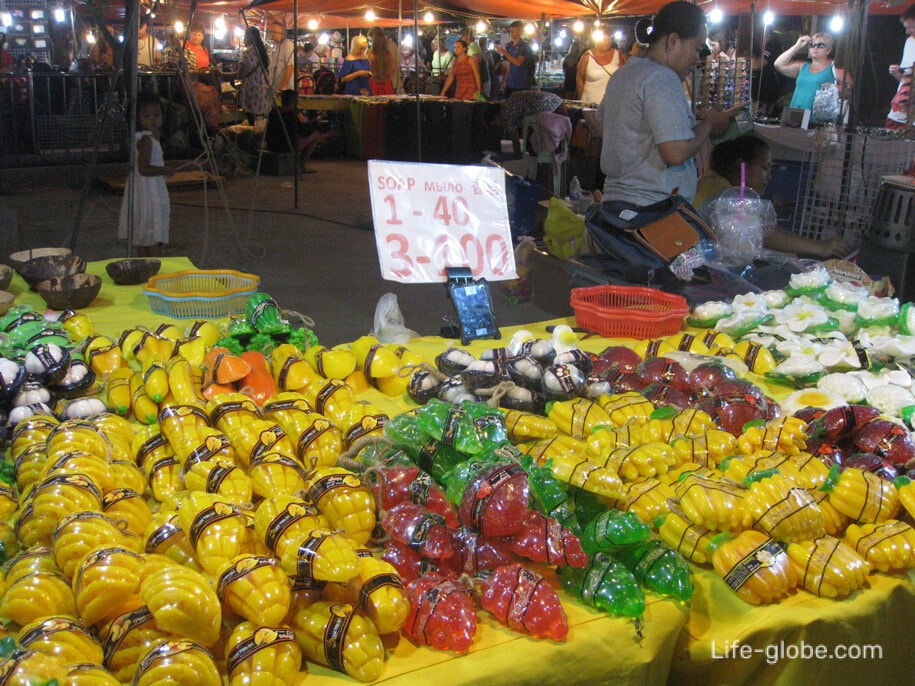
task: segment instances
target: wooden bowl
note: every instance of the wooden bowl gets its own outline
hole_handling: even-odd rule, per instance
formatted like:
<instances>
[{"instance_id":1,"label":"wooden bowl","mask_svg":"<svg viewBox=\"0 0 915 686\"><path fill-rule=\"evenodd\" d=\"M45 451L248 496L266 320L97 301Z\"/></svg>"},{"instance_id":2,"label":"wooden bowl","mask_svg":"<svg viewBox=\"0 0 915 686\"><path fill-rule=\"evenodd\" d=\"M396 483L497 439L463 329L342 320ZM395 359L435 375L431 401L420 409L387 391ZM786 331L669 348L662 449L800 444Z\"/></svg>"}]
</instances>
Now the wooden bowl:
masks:
<instances>
[{"instance_id":1,"label":"wooden bowl","mask_svg":"<svg viewBox=\"0 0 915 686\"><path fill-rule=\"evenodd\" d=\"M38 257L28 261L19 268L20 275L29 285L32 290L36 290L37 285L41 282L54 277L68 276L85 272L86 264L83 258L73 255L51 256Z\"/></svg>"},{"instance_id":2,"label":"wooden bowl","mask_svg":"<svg viewBox=\"0 0 915 686\"><path fill-rule=\"evenodd\" d=\"M70 275L50 278L41 282L37 285L37 290L50 309L62 311L68 309L81 309L87 307L97 296L101 288L102 282L101 277L90 274L79 273Z\"/></svg>"},{"instance_id":3,"label":"wooden bowl","mask_svg":"<svg viewBox=\"0 0 915 686\"><path fill-rule=\"evenodd\" d=\"M9 266L4 264L0 264L0 290L4 290L8 289L14 274L14 270Z\"/></svg>"},{"instance_id":4,"label":"wooden bowl","mask_svg":"<svg viewBox=\"0 0 915 686\"><path fill-rule=\"evenodd\" d=\"M108 263L105 270L115 283L121 285L134 285L144 283L159 272L161 265L161 260L150 258L131 258Z\"/></svg>"},{"instance_id":5,"label":"wooden bowl","mask_svg":"<svg viewBox=\"0 0 915 686\"><path fill-rule=\"evenodd\" d=\"M70 249L66 248L56 248L47 247L43 248L36 248L20 251L13 253L9 256L10 263L17 272L21 266L30 260L38 257L57 256L63 256L72 254Z\"/></svg>"},{"instance_id":6,"label":"wooden bowl","mask_svg":"<svg viewBox=\"0 0 915 686\"><path fill-rule=\"evenodd\" d=\"M0 290L0 316L5 315L8 311L12 305L15 298L15 294L11 292L4 290Z\"/></svg>"}]
</instances>

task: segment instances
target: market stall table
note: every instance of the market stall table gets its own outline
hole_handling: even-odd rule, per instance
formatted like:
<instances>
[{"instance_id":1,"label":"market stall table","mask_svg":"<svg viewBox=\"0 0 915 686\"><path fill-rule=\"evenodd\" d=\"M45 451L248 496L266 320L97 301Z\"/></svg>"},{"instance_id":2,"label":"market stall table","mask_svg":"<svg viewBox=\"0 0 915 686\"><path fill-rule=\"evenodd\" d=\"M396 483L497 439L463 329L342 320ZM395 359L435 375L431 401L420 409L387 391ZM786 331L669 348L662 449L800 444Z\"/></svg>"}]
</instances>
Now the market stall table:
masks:
<instances>
[{"instance_id":1,"label":"market stall table","mask_svg":"<svg viewBox=\"0 0 915 686\"><path fill-rule=\"evenodd\" d=\"M463 656L416 646L402 636L394 642L379 684L415 684L420 680L451 684L602 683L660 684L669 683L774 683L820 683L841 679L888 683L909 655L915 604L915 573L870 576L869 587L840 602L819 598L800 590L778 604L756 608L739 599L712 570L693 568L696 591L688 606L649 594L640 638L633 621L600 613L561 593L570 628L567 642L538 641L513 632L481 613L480 628L470 653ZM155 327L164 322L187 326L188 320L173 320L150 312L142 286L116 286L105 273L104 262L92 262L86 271L102 276L104 284L98 298L84 312L93 318L99 333L114 336L127 326ZM879 646L879 657L858 660L769 658L765 648L774 645L794 645L824 646L831 657L837 646ZM359 396L391 416L414 405L404 397L390 398L371 388ZM413 338L408 347L430 359L457 342L437 337ZM501 345L521 328L529 329L536 337L548 338L547 324L575 324L572 317L525 326L503 328ZM310 663L308 681L318 684L338 684L351 679ZM18 302L44 309L43 301L16 275L12 287ZM613 344L632 344L631 340L584 336L579 345L585 350L596 353ZM193 268L188 258L163 258L161 274ZM761 650L746 657L725 654L737 642ZM478 340L466 347L477 356L485 349L499 345L500 341ZM558 580L550 569L535 565L557 588ZM776 397L785 395L776 389L768 389Z\"/></svg>"}]
</instances>

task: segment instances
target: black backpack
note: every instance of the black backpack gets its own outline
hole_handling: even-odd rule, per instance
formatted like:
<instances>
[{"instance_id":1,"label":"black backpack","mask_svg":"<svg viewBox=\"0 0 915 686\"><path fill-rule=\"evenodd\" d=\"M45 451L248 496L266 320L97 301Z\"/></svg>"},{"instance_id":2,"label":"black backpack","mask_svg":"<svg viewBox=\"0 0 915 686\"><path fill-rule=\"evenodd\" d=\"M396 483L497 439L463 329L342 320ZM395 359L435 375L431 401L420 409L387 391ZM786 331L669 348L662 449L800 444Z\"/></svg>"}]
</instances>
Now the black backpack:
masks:
<instances>
[{"instance_id":1,"label":"black backpack","mask_svg":"<svg viewBox=\"0 0 915 686\"><path fill-rule=\"evenodd\" d=\"M334 72L325 67L321 67L314 71L312 75L314 83L314 93L318 95L331 95L337 93L337 78Z\"/></svg>"}]
</instances>

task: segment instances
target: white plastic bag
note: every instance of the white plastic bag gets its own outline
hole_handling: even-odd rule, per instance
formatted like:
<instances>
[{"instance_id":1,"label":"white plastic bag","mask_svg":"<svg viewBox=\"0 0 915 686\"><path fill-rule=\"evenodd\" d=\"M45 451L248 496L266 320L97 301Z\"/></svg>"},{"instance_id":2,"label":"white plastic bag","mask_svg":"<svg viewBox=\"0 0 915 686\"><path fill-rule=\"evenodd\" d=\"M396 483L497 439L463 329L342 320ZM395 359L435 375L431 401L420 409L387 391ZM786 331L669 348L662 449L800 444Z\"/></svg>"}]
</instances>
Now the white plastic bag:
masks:
<instances>
[{"instance_id":1,"label":"white plastic bag","mask_svg":"<svg viewBox=\"0 0 915 686\"><path fill-rule=\"evenodd\" d=\"M744 188L741 195L741 188L730 188L723 193L715 204L712 213L712 223L720 246L726 249L748 263L763 250L763 237L776 226L775 211L770 201L761 199L752 189Z\"/></svg>"},{"instance_id":2,"label":"white plastic bag","mask_svg":"<svg viewBox=\"0 0 915 686\"><path fill-rule=\"evenodd\" d=\"M396 294L386 293L379 300L376 306L374 321L374 334L380 343L390 343L405 344L412 338L420 336L417 332L406 328L403 316L400 310Z\"/></svg>"}]
</instances>

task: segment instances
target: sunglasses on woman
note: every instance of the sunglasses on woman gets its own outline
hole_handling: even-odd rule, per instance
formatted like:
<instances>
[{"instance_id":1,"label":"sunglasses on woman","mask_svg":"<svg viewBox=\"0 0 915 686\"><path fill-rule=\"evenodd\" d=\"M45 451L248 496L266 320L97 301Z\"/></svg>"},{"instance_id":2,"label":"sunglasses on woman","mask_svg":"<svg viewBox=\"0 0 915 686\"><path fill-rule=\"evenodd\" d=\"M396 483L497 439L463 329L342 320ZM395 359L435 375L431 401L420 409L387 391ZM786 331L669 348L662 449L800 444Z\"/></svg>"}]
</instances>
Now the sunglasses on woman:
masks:
<instances>
[{"instance_id":1,"label":"sunglasses on woman","mask_svg":"<svg viewBox=\"0 0 915 686\"><path fill-rule=\"evenodd\" d=\"M808 45L812 48L826 48L827 44L823 42L813 42Z\"/></svg>"}]
</instances>

